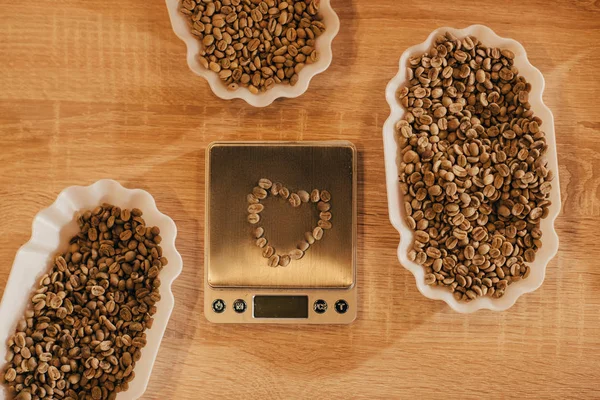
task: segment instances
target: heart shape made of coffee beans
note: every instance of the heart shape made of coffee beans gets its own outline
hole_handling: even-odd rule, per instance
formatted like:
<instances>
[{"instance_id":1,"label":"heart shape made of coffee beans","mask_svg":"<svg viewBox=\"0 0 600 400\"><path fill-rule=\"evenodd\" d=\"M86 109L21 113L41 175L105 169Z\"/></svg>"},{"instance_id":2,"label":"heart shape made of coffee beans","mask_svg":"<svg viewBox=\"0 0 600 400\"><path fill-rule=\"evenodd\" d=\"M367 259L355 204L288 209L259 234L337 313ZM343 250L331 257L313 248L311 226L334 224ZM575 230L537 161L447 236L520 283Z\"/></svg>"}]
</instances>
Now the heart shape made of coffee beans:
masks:
<instances>
[{"instance_id":1,"label":"heart shape made of coffee beans","mask_svg":"<svg viewBox=\"0 0 600 400\"><path fill-rule=\"evenodd\" d=\"M322 239L325 231L332 228L332 217L330 201L332 195L326 190L313 189L310 194L306 191L302 190L293 193L281 183L262 178L247 197L248 205L248 215L247 219L250 224L257 225L253 232L256 245L262 249L262 256L268 260L269 267L287 267L291 261L301 259L310 246ZM286 254L277 253L274 247L269 244L263 227L259 226L261 219L260 214L265 208L261 201L266 199L269 195L287 200L292 207L299 207L304 203L311 203L315 205L320 213L318 222L311 232L306 232L303 239L298 244L296 249Z\"/></svg>"}]
</instances>

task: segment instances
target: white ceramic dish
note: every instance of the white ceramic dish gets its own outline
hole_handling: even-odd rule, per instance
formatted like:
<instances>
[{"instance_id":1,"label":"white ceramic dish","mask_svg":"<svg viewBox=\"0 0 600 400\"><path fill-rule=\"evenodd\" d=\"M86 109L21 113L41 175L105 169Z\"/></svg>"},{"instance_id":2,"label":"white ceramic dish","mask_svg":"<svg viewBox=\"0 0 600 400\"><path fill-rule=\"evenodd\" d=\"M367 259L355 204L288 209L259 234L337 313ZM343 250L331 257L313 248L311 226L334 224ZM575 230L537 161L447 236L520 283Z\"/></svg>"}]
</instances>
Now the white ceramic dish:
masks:
<instances>
[{"instance_id":1,"label":"white ceramic dish","mask_svg":"<svg viewBox=\"0 0 600 400\"><path fill-rule=\"evenodd\" d=\"M130 383L128 391L120 393L116 399L136 399L142 396L147 386L159 347L174 305L174 297L170 287L182 270L182 259L175 247L177 229L172 219L159 212L152 196L147 191L127 189L114 180L101 180L87 187L77 186L70 187L61 192L53 204L36 215L32 225L32 235L29 241L18 250L0 305L0 371L4 367L7 348L5 344L8 338L12 334L28 303L31 292L37 285L39 276L48 270L49 263L57 252L65 250L68 246L69 239L79 231L74 215L79 210L92 209L102 203L107 202L125 208L137 207L144 212L143 217L149 225L158 226L161 230L163 254L170 261L160 273L161 285L160 289L161 299L157 304L157 311L152 329L147 330L147 345L142 350L142 357L135 367L135 379ZM6 389L0 386L0 398L6 398Z\"/></svg>"},{"instance_id":2,"label":"white ceramic dish","mask_svg":"<svg viewBox=\"0 0 600 400\"><path fill-rule=\"evenodd\" d=\"M219 78L217 74L201 66L197 58L201 48L201 43L191 32L187 17L179 11L180 0L165 0L174 32L187 46L187 62L190 69L198 75L206 79L215 95L226 100L237 98L241 98L254 107L264 107L269 105L278 98L293 98L302 95L307 89L312 78L328 68L332 60L332 50L331 45L333 40L339 31L340 23L339 19L332 7L329 0L320 0L320 12L323 17L323 22L326 26L326 31L316 40L316 49L319 54L319 60L312 64L307 64L300 73L298 82L295 86L283 85L276 85L268 91L254 95L248 89L241 87L234 91L228 90Z\"/></svg>"},{"instance_id":3,"label":"white ceramic dish","mask_svg":"<svg viewBox=\"0 0 600 400\"><path fill-rule=\"evenodd\" d=\"M543 102L542 97L545 83L541 72L528 61L525 49L517 41L498 36L490 28L480 25L473 25L463 29L458 29L442 27L433 31L425 41L406 50L400 58L398 74L388 83L386 90L386 98L391 110L390 116L384 124L383 133L389 210L391 223L400 232L400 241L397 252L400 263L414 275L418 289L425 296L432 299L443 300L455 310L459 312L467 313L482 309L502 311L511 307L522 294L536 290L543 282L547 265L558 249L558 237L554 228L554 222L561 208L557 157L553 115ZM450 32L460 38L472 35L488 46L509 49L515 53L515 64L521 73L532 85L530 101L534 113L542 119L549 147L547 154L549 168L555 173L550 196L552 203L548 217L541 222L543 247L537 252L535 262L531 264L532 269L529 278L510 285L503 297L498 299L483 297L467 303L456 301L450 291L443 288L425 285L423 267L407 259L407 254L413 241L413 233L404 221L404 210L398 177L397 157L398 147L395 137L395 125L405 113L396 96L397 90L405 84L407 62L410 56L428 51L438 35Z\"/></svg>"}]
</instances>

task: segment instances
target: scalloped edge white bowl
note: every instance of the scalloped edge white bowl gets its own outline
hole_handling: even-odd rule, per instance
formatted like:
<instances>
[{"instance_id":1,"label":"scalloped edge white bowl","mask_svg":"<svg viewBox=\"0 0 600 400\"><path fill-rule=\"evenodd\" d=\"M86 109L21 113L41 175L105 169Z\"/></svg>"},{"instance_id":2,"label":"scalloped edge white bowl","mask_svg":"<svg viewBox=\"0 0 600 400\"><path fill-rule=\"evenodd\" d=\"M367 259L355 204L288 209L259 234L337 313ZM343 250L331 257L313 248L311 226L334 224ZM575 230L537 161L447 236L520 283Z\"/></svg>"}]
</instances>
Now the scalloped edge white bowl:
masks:
<instances>
[{"instance_id":1,"label":"scalloped edge white bowl","mask_svg":"<svg viewBox=\"0 0 600 400\"><path fill-rule=\"evenodd\" d=\"M544 279L547 264L556 255L558 248L558 236L554 228L554 222L561 209L557 156L553 115L542 99L545 82L541 72L528 61L526 52L522 45L513 39L502 38L489 28L482 25L473 25L463 29L444 27L434 30L423 43L408 48L400 58L398 74L386 86L386 99L392 111L384 125L383 132L387 192L390 221L400 235L400 241L397 252L400 263L414 275L418 290L425 296L431 299L442 300L457 312L468 313L483 309L503 311L511 307L521 295L535 290L540 287ZM541 221L542 237L542 247L536 255L536 260L531 264L531 272L528 278L510 285L502 298L482 297L470 302L458 302L448 289L430 286L424 283L424 267L407 259L407 254L413 241L413 233L404 220L404 213L398 175L397 158L398 146L395 137L395 125L405 113L396 96L397 90L405 84L405 78L407 62L411 55L424 53L429 50L436 37L446 32L450 32L460 38L472 35L476 37L487 46L509 49L515 53L515 64L520 72L532 85L530 100L532 111L543 120L542 128L545 132L549 146L547 156L549 168L555 173L550 196L551 203L549 217Z\"/></svg>"},{"instance_id":2,"label":"scalloped edge white bowl","mask_svg":"<svg viewBox=\"0 0 600 400\"><path fill-rule=\"evenodd\" d=\"M271 89L255 95L250 92L247 88L241 87L234 91L229 91L215 73L202 67L199 63L197 57L201 48L201 43L191 32L186 16L179 11L180 0L165 0L167 6L172 28L176 35L187 45L187 62L190 69L196 74L206 79L214 94L219 97L226 100L241 98L254 107L265 107L271 104L278 98L295 98L305 93L313 77L327 69L333 60L332 47L332 42L338 33L340 26L340 20L330 4L330 0L321 0L320 11L327 29L316 41L316 49L319 54L319 60L312 64L307 64L299 74L299 80L295 86L277 84Z\"/></svg>"},{"instance_id":3,"label":"scalloped edge white bowl","mask_svg":"<svg viewBox=\"0 0 600 400\"><path fill-rule=\"evenodd\" d=\"M124 208L137 207L144 212L143 217L148 225L157 226L161 229L163 254L170 261L160 273L161 285L160 289L161 299L157 304L157 311L152 328L146 331L148 344L142 350L142 355L134 370L136 375L126 392L118 393L117 400L136 399L142 396L146 389L162 338L174 306L174 298L171 288L173 282L183 270L182 259L175 247L177 229L173 220L159 211L153 198L148 192L140 189L127 189L114 180L101 180L89 186L71 186L61 192L53 204L36 215L32 224L32 234L30 240L18 250L5 289L0 307L0 371L5 367L7 349L6 342L13 332L27 305L31 294L37 287L39 277L48 270L51 261L57 252L66 250L70 238L79 231L74 214L81 210L92 209L105 202ZM0 384L0 398L6 397L6 389Z\"/></svg>"}]
</instances>

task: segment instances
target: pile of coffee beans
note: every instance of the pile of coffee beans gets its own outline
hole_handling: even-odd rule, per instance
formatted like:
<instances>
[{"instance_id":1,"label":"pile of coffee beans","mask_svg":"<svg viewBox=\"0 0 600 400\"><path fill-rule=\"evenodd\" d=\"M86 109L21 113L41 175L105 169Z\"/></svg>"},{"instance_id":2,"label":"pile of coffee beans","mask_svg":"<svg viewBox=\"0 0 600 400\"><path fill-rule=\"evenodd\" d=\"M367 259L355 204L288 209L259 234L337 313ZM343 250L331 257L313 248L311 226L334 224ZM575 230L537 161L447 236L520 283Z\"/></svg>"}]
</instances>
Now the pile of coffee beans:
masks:
<instances>
[{"instance_id":1,"label":"pile of coffee beans","mask_svg":"<svg viewBox=\"0 0 600 400\"><path fill-rule=\"evenodd\" d=\"M415 240L408 258L424 266L426 284L444 286L453 292L456 299L469 301L481 296L501 297L511 283L527 277L541 243L540 220L549 215L552 170L548 169L545 153L548 147L540 118L534 115L529 102L530 85L514 65L515 55L510 51L486 46L473 36L459 39L448 33L437 38L429 53L409 58L407 85L399 90L398 97L406 112L405 117L395 125L400 150L399 175L404 201L406 223L415 233Z\"/></svg>"},{"instance_id":2,"label":"pile of coffee beans","mask_svg":"<svg viewBox=\"0 0 600 400\"><path fill-rule=\"evenodd\" d=\"M180 11L190 17L191 32L202 41L202 49L198 58L201 65L217 74L230 90L236 90L240 86L246 87L254 94L270 89L276 84L284 84L295 85L298 81L300 71L307 65L319 60L314 41L326 30L319 13L319 0L182 0Z\"/></svg>"},{"instance_id":3,"label":"pile of coffee beans","mask_svg":"<svg viewBox=\"0 0 600 400\"><path fill-rule=\"evenodd\" d=\"M146 344L145 329L151 329L157 303L161 297L159 293L160 281L158 275L168 261L162 254L160 228L147 226L139 209L124 209L106 204L77 216L80 232L71 239L67 252L57 255L49 272L40 278L38 287L32 295L30 305L9 341L8 364L2 375L12 395L19 400L50 398L89 399L114 399L118 392L125 391L135 376L134 368L141 355L140 351Z\"/></svg>"}]
</instances>

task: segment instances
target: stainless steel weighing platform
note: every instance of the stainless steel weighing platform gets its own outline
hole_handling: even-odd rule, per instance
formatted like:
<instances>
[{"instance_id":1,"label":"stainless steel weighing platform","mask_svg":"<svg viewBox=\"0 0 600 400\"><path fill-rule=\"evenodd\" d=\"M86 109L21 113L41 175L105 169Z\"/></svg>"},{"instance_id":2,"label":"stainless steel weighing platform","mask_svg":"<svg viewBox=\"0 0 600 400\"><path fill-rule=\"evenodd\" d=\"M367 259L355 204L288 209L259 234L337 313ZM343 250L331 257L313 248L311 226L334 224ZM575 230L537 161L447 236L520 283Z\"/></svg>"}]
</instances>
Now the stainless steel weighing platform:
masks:
<instances>
[{"instance_id":1,"label":"stainless steel weighing platform","mask_svg":"<svg viewBox=\"0 0 600 400\"><path fill-rule=\"evenodd\" d=\"M205 315L212 323L282 323L341 324L353 322L357 313L356 259L356 150L352 143L343 141L327 142L219 142L211 144L207 150L206 188L205 261ZM326 231L322 239L314 243L300 260L294 260L286 267L270 268L251 234L254 228L247 220L247 196L262 178L281 183L293 192L300 190L325 189L331 193L332 229ZM260 223L270 244L280 252L291 252L303 238L305 232L312 230L320 217L314 203L309 202L295 208L282 198L270 196L260 202L265 205Z\"/></svg>"}]
</instances>

